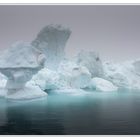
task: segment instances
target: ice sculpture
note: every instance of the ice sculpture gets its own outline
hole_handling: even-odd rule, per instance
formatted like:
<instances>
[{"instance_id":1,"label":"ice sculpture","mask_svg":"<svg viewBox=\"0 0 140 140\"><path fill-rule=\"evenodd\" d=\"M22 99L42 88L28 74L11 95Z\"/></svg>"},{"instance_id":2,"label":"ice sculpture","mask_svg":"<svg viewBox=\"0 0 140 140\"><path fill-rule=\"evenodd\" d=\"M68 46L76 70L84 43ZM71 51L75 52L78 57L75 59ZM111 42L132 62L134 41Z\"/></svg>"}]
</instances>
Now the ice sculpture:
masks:
<instances>
[{"instance_id":1,"label":"ice sculpture","mask_svg":"<svg viewBox=\"0 0 140 140\"><path fill-rule=\"evenodd\" d=\"M94 52L81 51L78 55L77 62L78 64L83 66L87 67L87 68L91 74L93 78L94 77L101 77L103 74L103 68L101 60L98 54Z\"/></svg>"},{"instance_id":2,"label":"ice sculpture","mask_svg":"<svg viewBox=\"0 0 140 140\"><path fill-rule=\"evenodd\" d=\"M9 48L5 51L0 54L0 72L5 75L8 79L6 84L7 94L7 98L15 98L15 95L17 95L17 93L22 93L22 96L17 97L19 98L23 96L25 97L23 98L29 98L35 96L33 95L29 96L31 97L26 97L28 96L27 91L33 94L35 93L30 91L34 88L32 87L27 87L25 86L26 82L30 80L34 74L36 74L39 70L43 68L45 60L45 56L39 51L29 44L27 43L22 42L18 42L13 45L13 46ZM38 90L38 94L40 94L36 96L42 96L47 94L45 93L39 89Z\"/></svg>"},{"instance_id":3,"label":"ice sculpture","mask_svg":"<svg viewBox=\"0 0 140 140\"><path fill-rule=\"evenodd\" d=\"M55 70L56 70L61 60L63 59L64 55L64 49L67 41L71 33L71 31L69 29L65 28L60 25L52 25L52 24L43 28L38 34L36 38L32 43L32 45L36 47L38 49L43 53L45 54L47 59L46 58L45 66L50 69Z\"/></svg>"}]
</instances>

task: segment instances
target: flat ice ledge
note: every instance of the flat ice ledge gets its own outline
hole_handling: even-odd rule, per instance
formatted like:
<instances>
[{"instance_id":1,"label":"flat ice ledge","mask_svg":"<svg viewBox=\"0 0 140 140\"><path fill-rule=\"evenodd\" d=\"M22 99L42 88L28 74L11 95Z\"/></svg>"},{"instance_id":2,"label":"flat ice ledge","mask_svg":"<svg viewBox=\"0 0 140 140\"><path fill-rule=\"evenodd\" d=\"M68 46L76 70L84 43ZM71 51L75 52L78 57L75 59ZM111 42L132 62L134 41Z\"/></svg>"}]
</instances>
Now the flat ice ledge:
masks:
<instances>
[{"instance_id":1,"label":"flat ice ledge","mask_svg":"<svg viewBox=\"0 0 140 140\"><path fill-rule=\"evenodd\" d=\"M67 94L76 96L77 94L77 96L80 95L84 95L88 93L88 92L82 89L79 89L70 88L66 89L55 89L50 91L51 95L52 93L57 94Z\"/></svg>"},{"instance_id":2,"label":"flat ice ledge","mask_svg":"<svg viewBox=\"0 0 140 140\"><path fill-rule=\"evenodd\" d=\"M47 96L47 93L43 91L38 87L37 86L35 87L26 87L22 89L12 91L15 93L10 93L5 95L5 96L7 99L20 100L25 100L32 99L41 98Z\"/></svg>"}]
</instances>

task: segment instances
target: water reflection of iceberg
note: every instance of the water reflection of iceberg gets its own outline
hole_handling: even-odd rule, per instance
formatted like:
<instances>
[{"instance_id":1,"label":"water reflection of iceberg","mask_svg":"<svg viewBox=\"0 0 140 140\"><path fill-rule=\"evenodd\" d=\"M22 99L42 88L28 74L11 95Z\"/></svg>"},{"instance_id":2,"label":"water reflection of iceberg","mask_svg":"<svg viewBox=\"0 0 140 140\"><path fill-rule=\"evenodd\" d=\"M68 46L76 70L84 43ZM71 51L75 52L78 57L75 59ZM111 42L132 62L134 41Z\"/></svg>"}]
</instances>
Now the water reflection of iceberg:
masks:
<instances>
[{"instance_id":1,"label":"water reflection of iceberg","mask_svg":"<svg viewBox=\"0 0 140 140\"><path fill-rule=\"evenodd\" d=\"M8 120L7 115L7 101L5 100L0 99L3 101L0 101L1 102L0 109L0 127L5 126L6 125Z\"/></svg>"},{"instance_id":2,"label":"water reflection of iceberg","mask_svg":"<svg viewBox=\"0 0 140 140\"><path fill-rule=\"evenodd\" d=\"M45 135L58 134L62 134L63 130L63 127L60 121L60 117L56 112L55 114L56 109L55 106L49 105L51 104L46 102L48 101L46 99L42 99L44 100L21 102L12 102L10 101L8 102L9 106L7 109L7 118L8 116L7 123L2 128L0 125L0 134L7 134L31 135L42 135L47 134Z\"/></svg>"}]
</instances>

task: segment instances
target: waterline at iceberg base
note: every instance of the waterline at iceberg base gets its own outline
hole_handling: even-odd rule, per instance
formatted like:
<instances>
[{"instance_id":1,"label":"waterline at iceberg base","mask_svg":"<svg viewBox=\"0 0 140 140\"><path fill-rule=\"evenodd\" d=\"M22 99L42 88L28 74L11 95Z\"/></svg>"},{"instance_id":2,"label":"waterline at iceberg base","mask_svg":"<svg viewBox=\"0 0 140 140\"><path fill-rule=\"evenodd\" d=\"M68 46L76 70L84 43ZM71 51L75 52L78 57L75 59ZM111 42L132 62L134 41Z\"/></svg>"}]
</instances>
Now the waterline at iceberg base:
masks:
<instances>
[{"instance_id":1,"label":"waterline at iceberg base","mask_svg":"<svg viewBox=\"0 0 140 140\"><path fill-rule=\"evenodd\" d=\"M139 117L140 91L140 59L118 63L102 61L98 53L91 51L85 51L81 50L75 58L67 58L65 51L66 44L71 34L71 30L61 25L55 25L51 24L43 28L32 42L27 42L19 41L4 51L0 53L0 115L0 134L77 134L140 134L140 122L137 118Z\"/></svg>"}]
</instances>

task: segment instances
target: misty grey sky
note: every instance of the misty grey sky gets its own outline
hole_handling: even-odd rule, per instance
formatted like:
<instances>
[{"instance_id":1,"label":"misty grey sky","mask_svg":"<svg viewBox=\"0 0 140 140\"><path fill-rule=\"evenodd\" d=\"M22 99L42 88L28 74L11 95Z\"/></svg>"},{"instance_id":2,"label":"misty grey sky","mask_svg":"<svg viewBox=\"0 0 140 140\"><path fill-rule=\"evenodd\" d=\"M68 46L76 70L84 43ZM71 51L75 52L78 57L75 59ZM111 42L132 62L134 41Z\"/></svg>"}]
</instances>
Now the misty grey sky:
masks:
<instances>
[{"instance_id":1,"label":"misty grey sky","mask_svg":"<svg viewBox=\"0 0 140 140\"><path fill-rule=\"evenodd\" d=\"M96 5L84 6L73 5L71 6L59 6L61 5L55 6L48 5L40 6L26 6L28 5L22 6L4 6L0 5L0 48L1 50L7 47L10 47L12 43L19 40L28 41L32 41L40 30L43 27L51 23L57 24L61 24L69 27L72 31L71 37L67 43L66 52L68 56L73 56L81 49L97 51L100 55L103 60L116 60L120 61L130 59L140 58L140 6L110 6L105 6L107 5L101 6Z\"/></svg>"}]
</instances>

